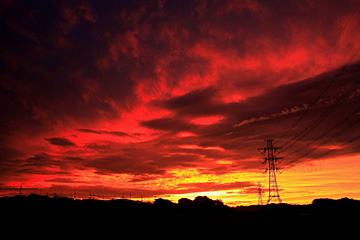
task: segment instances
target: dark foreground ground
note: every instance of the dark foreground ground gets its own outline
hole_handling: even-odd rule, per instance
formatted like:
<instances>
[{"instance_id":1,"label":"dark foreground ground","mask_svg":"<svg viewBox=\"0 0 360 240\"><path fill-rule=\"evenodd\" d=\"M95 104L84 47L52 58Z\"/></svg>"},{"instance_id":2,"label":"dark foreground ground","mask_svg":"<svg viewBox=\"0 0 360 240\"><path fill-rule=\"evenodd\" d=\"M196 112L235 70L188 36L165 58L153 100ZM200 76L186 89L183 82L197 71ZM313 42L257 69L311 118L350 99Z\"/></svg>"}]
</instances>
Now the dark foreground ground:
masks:
<instances>
[{"instance_id":1,"label":"dark foreground ground","mask_svg":"<svg viewBox=\"0 0 360 240\"><path fill-rule=\"evenodd\" d=\"M342 229L346 232L354 227L359 228L360 201L346 198L338 200L326 199L315 199L312 204L306 205L275 204L260 206L243 206L231 208L218 201L214 201L206 197L198 197L194 200L180 199L178 205L163 199L158 199L153 203L149 203L120 199L108 201L92 200L79 200L57 197L52 198L32 194L28 196L0 197L0 204L1 218L6 221L2 226L3 230L9 227L14 227L21 232L24 228L28 231L40 231L47 229L53 232L70 231L83 231L88 233L94 231L115 231L126 232L132 229L131 233L142 234L145 230L152 232L176 229L177 232L194 229L209 232L217 230L227 230L246 231L250 229L268 229L265 231L282 231L288 229L297 229L298 232L302 232L306 229L314 229L325 228L326 232Z\"/></svg>"}]
</instances>

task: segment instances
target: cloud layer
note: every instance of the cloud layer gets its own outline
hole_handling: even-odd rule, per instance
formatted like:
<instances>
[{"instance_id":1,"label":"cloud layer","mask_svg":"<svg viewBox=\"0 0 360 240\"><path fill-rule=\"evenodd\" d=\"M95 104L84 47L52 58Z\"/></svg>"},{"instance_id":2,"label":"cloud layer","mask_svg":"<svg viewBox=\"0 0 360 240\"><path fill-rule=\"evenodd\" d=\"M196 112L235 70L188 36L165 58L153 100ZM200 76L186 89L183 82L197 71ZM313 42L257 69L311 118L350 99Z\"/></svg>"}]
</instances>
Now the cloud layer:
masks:
<instances>
[{"instance_id":1,"label":"cloud layer","mask_svg":"<svg viewBox=\"0 0 360 240\"><path fill-rule=\"evenodd\" d=\"M232 192L236 187L245 190L256 186L258 179L239 179L241 174L258 172L260 156L256 149L264 145L264 137L276 138L278 145L284 145L286 160L282 163L286 169L320 159L358 154L360 149L357 143L359 128L359 80L360 17L357 1L322 1L318 2L298 1L275 2L261 1L208 1L60 1L56 3L27 1L22 3L8 1L0 4L0 11L5 19L1 22L2 38L0 81L1 137L0 184L10 189L20 185L50 189L90 189L103 187L108 194L118 191L123 193L147 191L149 195L190 193L222 190ZM186 179L180 176L184 171L188 171ZM107 183L106 176L114 182ZM210 177L202 180L202 174Z\"/></svg>"}]
</instances>

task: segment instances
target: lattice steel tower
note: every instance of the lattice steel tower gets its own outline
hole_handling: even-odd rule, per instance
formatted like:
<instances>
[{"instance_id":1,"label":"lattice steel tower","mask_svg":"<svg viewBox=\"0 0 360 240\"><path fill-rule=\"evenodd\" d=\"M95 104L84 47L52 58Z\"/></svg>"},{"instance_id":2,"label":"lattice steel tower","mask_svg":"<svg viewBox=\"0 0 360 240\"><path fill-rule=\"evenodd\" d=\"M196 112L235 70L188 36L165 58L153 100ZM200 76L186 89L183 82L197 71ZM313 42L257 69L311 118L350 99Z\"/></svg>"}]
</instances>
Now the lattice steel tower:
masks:
<instances>
[{"instance_id":1,"label":"lattice steel tower","mask_svg":"<svg viewBox=\"0 0 360 240\"><path fill-rule=\"evenodd\" d=\"M267 143L267 147L265 148L258 148L264 156L266 156L266 152L268 157L263 157L264 161L261 163L265 164L268 163L268 168L267 166L266 170L269 174L269 195L267 203L268 205L272 200L275 202L282 203L282 201L279 194L276 176L276 171L280 170L278 169L280 168L275 167L275 163L280 163L283 159L283 157L275 157L276 154L280 153L279 150L283 148L281 147L274 147L273 144L273 140L275 139L264 139Z\"/></svg>"},{"instance_id":2,"label":"lattice steel tower","mask_svg":"<svg viewBox=\"0 0 360 240\"><path fill-rule=\"evenodd\" d=\"M258 205L263 205L263 202L262 197L264 193L263 192L262 186L259 182L258 187L258 193L257 191L258 197Z\"/></svg>"}]
</instances>

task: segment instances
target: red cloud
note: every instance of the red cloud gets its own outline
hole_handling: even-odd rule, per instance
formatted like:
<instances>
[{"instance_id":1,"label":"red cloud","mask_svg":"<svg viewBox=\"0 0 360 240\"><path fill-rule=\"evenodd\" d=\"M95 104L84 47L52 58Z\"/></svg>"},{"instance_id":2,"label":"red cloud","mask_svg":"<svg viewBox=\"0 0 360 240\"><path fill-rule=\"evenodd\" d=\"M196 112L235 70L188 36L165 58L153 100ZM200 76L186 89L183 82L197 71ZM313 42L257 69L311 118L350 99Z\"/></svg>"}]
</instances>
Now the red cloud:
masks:
<instances>
[{"instance_id":1,"label":"red cloud","mask_svg":"<svg viewBox=\"0 0 360 240\"><path fill-rule=\"evenodd\" d=\"M126 194L139 189L152 188L163 178L170 179L172 171L193 168L198 172L220 176L246 171L258 171L259 166L257 148L262 145L265 137L281 138L280 145L298 136L296 143L289 147L284 165L290 167L321 158L358 153L358 84L360 35L359 28L360 17L357 2L350 0L339 2L328 1L324 3L295 1L276 2L242 1L209 1L200 2L184 1L152 1L135 4L125 1L84 1L80 3L64 2L55 5L50 2L21 4L11 3L3 6L8 18L1 25L5 37L0 40L3 47L0 89L2 159L0 163L3 178L0 184L13 186L24 183L50 188L50 183L75 184L86 192L97 186L104 186L104 193L114 191L109 186L96 181L122 177L125 184L134 184L122 191ZM167 188L149 190L148 194L186 193L192 191L231 189L251 186L250 181L219 184L185 183L179 178L177 183L168 183L174 187L181 186L187 189L171 191ZM305 135L302 131L318 118L321 124ZM340 70L335 70L347 63L351 64ZM88 176L81 179L79 170ZM93 187L80 187L85 182Z\"/></svg>"}]
</instances>

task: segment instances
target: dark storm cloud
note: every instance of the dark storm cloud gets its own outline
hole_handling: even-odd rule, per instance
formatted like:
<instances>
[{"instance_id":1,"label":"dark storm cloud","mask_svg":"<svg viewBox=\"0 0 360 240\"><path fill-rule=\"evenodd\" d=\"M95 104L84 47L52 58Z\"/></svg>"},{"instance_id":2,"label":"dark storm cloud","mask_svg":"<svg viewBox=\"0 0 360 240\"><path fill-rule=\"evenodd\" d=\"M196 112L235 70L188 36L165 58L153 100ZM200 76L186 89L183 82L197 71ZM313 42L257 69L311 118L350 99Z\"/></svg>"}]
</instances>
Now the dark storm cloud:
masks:
<instances>
[{"instance_id":1,"label":"dark storm cloud","mask_svg":"<svg viewBox=\"0 0 360 240\"><path fill-rule=\"evenodd\" d=\"M115 131L102 131L103 133L112 135L124 137L124 136L128 136L128 134L123 132Z\"/></svg>"},{"instance_id":2,"label":"dark storm cloud","mask_svg":"<svg viewBox=\"0 0 360 240\"><path fill-rule=\"evenodd\" d=\"M84 133L89 133L102 134L102 132L100 131L89 129L77 129L77 131Z\"/></svg>"},{"instance_id":3,"label":"dark storm cloud","mask_svg":"<svg viewBox=\"0 0 360 240\"><path fill-rule=\"evenodd\" d=\"M195 125L190 123L174 117L175 118L167 118L157 119L146 121L141 122L141 125L145 127L158 130L175 131L192 131L192 130L197 127Z\"/></svg>"},{"instance_id":4,"label":"dark storm cloud","mask_svg":"<svg viewBox=\"0 0 360 240\"><path fill-rule=\"evenodd\" d=\"M201 135L193 138L195 144L201 146L219 146L229 151L238 151L229 156L225 154L216 157L216 159L226 159L239 160L257 156L257 152L252 150L257 146L263 146L263 139L269 137L279 138L288 131L295 122L300 120L299 124L287 134L280 144L293 140L296 142L284 153L290 162L298 158L305 159L317 158L322 155L342 154L356 148L353 139L357 139L356 129L358 125L360 108L357 103L359 96L359 62L315 77L294 83L282 85L271 89L267 92L258 96L249 98L239 103L216 103L213 98L215 92L208 89L202 90L197 90L175 98L161 102L157 102L158 105L174 112L174 117L158 119L142 122L143 126L154 129L172 131L188 131ZM200 113L204 113L204 109L213 109L204 116L219 115L227 116L226 121L208 126L197 126L189 122L185 116L196 116ZM342 145L342 149L337 152L327 148L329 144ZM306 133L301 132L315 122L322 123ZM239 167L254 166L252 162L239 162ZM189 149L188 151L207 152L199 149ZM182 144L191 144L187 138Z\"/></svg>"},{"instance_id":5,"label":"dark storm cloud","mask_svg":"<svg viewBox=\"0 0 360 240\"><path fill-rule=\"evenodd\" d=\"M163 143L158 143L160 142L155 140L143 144L141 143L129 145L120 145L116 143L104 143L98 146L92 146L95 144L91 144L91 149L89 146L89 152L96 151L102 155L102 156L89 157L81 161L82 166L96 169L97 173L103 174L116 173L127 173L136 175L153 174L162 175L166 173L166 169L176 166L195 166L202 158L197 154L178 154L174 151L173 155L170 150L162 149Z\"/></svg>"},{"instance_id":6,"label":"dark storm cloud","mask_svg":"<svg viewBox=\"0 0 360 240\"><path fill-rule=\"evenodd\" d=\"M215 1L194 2L190 1L142 1L134 3L130 1L86 2L60 1L56 4L44 1L39 2L25 1L25 3L15 3L3 4L2 11L7 21L2 22L3 37L0 42L3 46L2 69L3 76L2 87L2 108L7 132L11 126L9 122L14 121L23 126L32 126L32 130L43 131L50 130L54 122L66 123L73 120L88 124L104 118L117 118L121 116L121 111L130 109L137 97L134 91L138 83L146 79L150 79L149 86L156 88L161 78L165 78L169 87L181 86L187 76L202 76L212 71L213 64L217 65L211 54L218 51L236 50L234 55L242 58L250 54L257 56L278 47L280 52L292 47L295 37L314 39L316 31L295 34L302 31L302 25L313 21L319 32L330 35L325 41L335 34L329 30L340 16L349 9L350 2L339 3L334 2L319 14L320 8L313 4L294 1L275 3L252 1L244 3L240 2L226 1L220 4ZM256 85L271 86L273 81L263 80L265 75L271 76L271 71L265 68L256 70L264 73L254 76L241 69L233 70L240 76L241 82L228 71L218 73L224 84L245 93L257 92ZM195 52L203 43L208 46L209 56L201 56ZM320 18L329 15L333 18ZM176 100L167 104L176 104ZM254 44L249 43L254 38ZM269 26L268 22L275 22Z\"/></svg>"},{"instance_id":7,"label":"dark storm cloud","mask_svg":"<svg viewBox=\"0 0 360 240\"><path fill-rule=\"evenodd\" d=\"M65 147L77 146L76 145L76 144L70 140L65 138L60 137L57 137L53 138L43 138L51 144L60 146Z\"/></svg>"},{"instance_id":8,"label":"dark storm cloud","mask_svg":"<svg viewBox=\"0 0 360 240\"><path fill-rule=\"evenodd\" d=\"M195 106L198 107L202 107L202 106L207 104L216 91L213 87L209 87L211 88L202 89L198 89L191 92L187 93L186 94L163 102L164 107L170 109L177 109L190 108Z\"/></svg>"},{"instance_id":9,"label":"dark storm cloud","mask_svg":"<svg viewBox=\"0 0 360 240\"><path fill-rule=\"evenodd\" d=\"M50 155L46 153L40 153L26 159L26 166L32 166L38 168L45 166L50 166L55 164L57 162L54 160L54 156Z\"/></svg>"},{"instance_id":10,"label":"dark storm cloud","mask_svg":"<svg viewBox=\"0 0 360 240\"><path fill-rule=\"evenodd\" d=\"M128 134L124 132L114 131L95 130L89 129L78 129L76 130L83 133L87 133L102 134L108 134L118 136L125 137L123 136L128 136Z\"/></svg>"},{"instance_id":11,"label":"dark storm cloud","mask_svg":"<svg viewBox=\"0 0 360 240\"><path fill-rule=\"evenodd\" d=\"M127 173L135 175L139 181L151 180L148 173L161 176L174 167L199 167L205 172L219 174L258 168L258 148L264 145L263 137L278 138L300 118L304 118L279 144L285 143L334 105L339 96L350 88L354 89L353 98L347 97L335 111L322 119L322 123L285 152L290 165L320 157L358 153L358 113L353 113L358 104L358 64L341 74L340 80L328 85L335 76L330 72L318 77L300 80L342 65L359 45L358 18L357 14L340 36L340 32L356 6L356 1L165 1L108 1L8 1L0 4L1 51L0 58L0 136L2 157L0 171L10 173L61 174L70 169L94 169L99 174ZM120 128L105 128L140 106L152 108L148 112L161 108L170 114L163 116L130 116L132 123L151 130L153 135L145 133L131 134L134 130L125 125ZM197 124L194 118L222 116L223 120L207 125ZM123 143L90 139L91 134L103 138L116 135ZM49 144L62 147L56 154L49 151ZM336 128L319 138L347 116L351 116ZM53 182L72 183L66 178L53 178ZM125 142L127 137L137 138L144 142ZM189 137L177 137L180 132L194 133ZM232 161L231 166L216 163L222 160ZM221 189L210 184L209 190ZM198 185L196 190L205 190L204 186ZM72 142L68 136L86 136L74 138ZM297 150L304 145L308 151ZM124 189L126 194L135 189ZM83 186L84 191L94 191ZM327 93L319 97L325 88ZM52 166L61 170L49 170ZM113 188L103 192L114 192ZM154 190L148 194L160 193ZM64 136L50 138L44 136ZM335 145L341 148L334 150Z\"/></svg>"},{"instance_id":12,"label":"dark storm cloud","mask_svg":"<svg viewBox=\"0 0 360 240\"><path fill-rule=\"evenodd\" d=\"M140 176L146 174L164 175L168 169L176 167L191 167L202 166L204 172L209 171L213 173L223 173L237 171L240 169L247 169L258 168L258 162L250 162L244 161L245 155L238 150L239 142L233 141L237 145L231 150L226 151L216 148L211 148L224 144L224 140L219 138L211 141L206 137L192 137L181 140L172 138L172 134L143 143L129 144L122 144L106 142L96 144L94 143L90 144L86 147L89 153L96 151L96 154L89 155L76 162L81 163L80 167L93 168L100 174L124 173L128 173ZM235 163L225 169L215 163L218 160L231 160Z\"/></svg>"},{"instance_id":13,"label":"dark storm cloud","mask_svg":"<svg viewBox=\"0 0 360 240\"><path fill-rule=\"evenodd\" d=\"M19 158L14 162L15 166L7 164L8 168L4 173L3 177L10 175L19 175L22 180L26 181L28 178L28 174L46 175L50 174L63 175L70 173L68 172L70 165L68 164L72 162L70 162L65 160L63 156L58 156L52 155L44 152L40 152L30 157ZM21 177L22 174L25 174L25 176Z\"/></svg>"},{"instance_id":14,"label":"dark storm cloud","mask_svg":"<svg viewBox=\"0 0 360 240\"><path fill-rule=\"evenodd\" d=\"M166 170L159 169L155 166L151 164L147 164L145 158L136 156L139 154L131 154L132 150L129 154L128 152L124 155L109 155L102 157L98 157L92 160L94 161L89 161L85 163L86 168L87 167L95 168L97 173L101 174L120 173L125 173L137 175L145 174L164 174ZM138 151L140 150L135 150Z\"/></svg>"},{"instance_id":15,"label":"dark storm cloud","mask_svg":"<svg viewBox=\"0 0 360 240\"><path fill-rule=\"evenodd\" d=\"M76 181L69 178L53 178L51 179L45 180L45 182L58 183L85 183L81 181Z\"/></svg>"},{"instance_id":16,"label":"dark storm cloud","mask_svg":"<svg viewBox=\"0 0 360 240\"><path fill-rule=\"evenodd\" d=\"M46 131L52 123L65 122L72 120L88 123L104 117L113 118L121 115L116 107L125 107L126 99L130 100L133 84L128 71L125 67L101 72L97 70L97 56L107 51L107 41L98 37L105 33L96 24L97 17L92 16L92 7L84 2L80 4L67 2L61 2L54 4L45 1L37 2L26 1L22 4L15 2L3 8L3 12L6 16L6 21L2 22L3 36L1 40L2 45L7 47L3 49L2 60L2 91L4 91L2 105L5 123L15 121L18 125L31 126L33 130ZM10 125L5 130L10 131Z\"/></svg>"}]
</instances>

